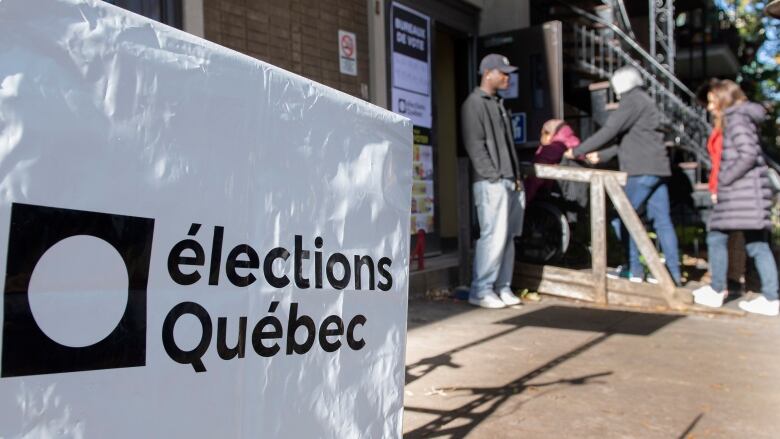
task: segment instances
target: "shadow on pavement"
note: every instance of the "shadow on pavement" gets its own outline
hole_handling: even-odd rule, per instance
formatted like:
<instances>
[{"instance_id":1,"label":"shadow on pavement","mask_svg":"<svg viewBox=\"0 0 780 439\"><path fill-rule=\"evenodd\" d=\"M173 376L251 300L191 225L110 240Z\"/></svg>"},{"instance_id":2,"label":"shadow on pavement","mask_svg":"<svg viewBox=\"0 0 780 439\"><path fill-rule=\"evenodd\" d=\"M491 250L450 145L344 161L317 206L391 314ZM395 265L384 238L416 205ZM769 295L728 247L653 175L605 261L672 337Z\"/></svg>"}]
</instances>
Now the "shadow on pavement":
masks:
<instances>
[{"instance_id":1,"label":"shadow on pavement","mask_svg":"<svg viewBox=\"0 0 780 439\"><path fill-rule=\"evenodd\" d=\"M679 439L684 439L689 438L689 435L704 416L704 413L700 413L679 437ZM690 436L691 438L694 436Z\"/></svg>"},{"instance_id":2,"label":"shadow on pavement","mask_svg":"<svg viewBox=\"0 0 780 439\"><path fill-rule=\"evenodd\" d=\"M407 319L407 331L411 331L430 324L461 314L478 310L475 307L468 305L466 301L448 297L443 299L414 299L410 300L409 305L410 310L414 307L424 307L425 312L409 312Z\"/></svg>"},{"instance_id":3,"label":"shadow on pavement","mask_svg":"<svg viewBox=\"0 0 780 439\"><path fill-rule=\"evenodd\" d=\"M457 353L527 327L539 327L596 332L601 334L510 382L500 387L484 387L462 388L455 389L478 397L455 409L447 411L406 406L405 410L437 415L435 419L405 434L405 438L440 437L464 437L502 406L509 398L520 394L528 389L559 384L574 386L592 384L596 378L612 375L611 371L539 384L529 385L528 382L599 344L616 334L647 336L682 317L677 315L655 314L601 309L550 306L493 323L511 326L504 331L476 340L434 356L426 358L407 366L407 384L423 377L441 367L459 368L463 366L453 362L453 356ZM692 429L698 421L696 418L688 430ZM456 426L446 426L458 420Z\"/></svg>"}]
</instances>

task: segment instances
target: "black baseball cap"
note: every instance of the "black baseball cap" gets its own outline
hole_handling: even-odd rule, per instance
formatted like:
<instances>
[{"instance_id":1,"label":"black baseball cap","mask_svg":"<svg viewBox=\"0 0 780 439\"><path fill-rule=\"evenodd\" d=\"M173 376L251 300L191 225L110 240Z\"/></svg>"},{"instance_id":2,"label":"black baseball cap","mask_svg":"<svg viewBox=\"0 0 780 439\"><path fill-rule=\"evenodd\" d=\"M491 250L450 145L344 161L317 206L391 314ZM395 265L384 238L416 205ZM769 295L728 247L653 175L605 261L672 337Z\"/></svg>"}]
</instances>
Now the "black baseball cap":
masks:
<instances>
[{"instance_id":1,"label":"black baseball cap","mask_svg":"<svg viewBox=\"0 0 780 439\"><path fill-rule=\"evenodd\" d=\"M481 60L479 70L480 74L484 74L486 72L490 70L497 69L505 73L510 73L515 72L518 68L509 64L508 58L502 55L498 54L488 54Z\"/></svg>"}]
</instances>

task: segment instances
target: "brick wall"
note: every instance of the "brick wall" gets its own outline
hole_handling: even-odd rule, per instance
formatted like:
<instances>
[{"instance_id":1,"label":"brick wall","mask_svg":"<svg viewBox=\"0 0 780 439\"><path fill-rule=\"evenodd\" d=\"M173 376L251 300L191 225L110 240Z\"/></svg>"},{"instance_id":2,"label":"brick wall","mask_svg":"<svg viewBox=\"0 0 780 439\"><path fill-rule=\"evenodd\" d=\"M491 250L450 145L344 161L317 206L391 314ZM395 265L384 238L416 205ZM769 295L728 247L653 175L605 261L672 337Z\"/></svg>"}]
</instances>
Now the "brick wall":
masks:
<instances>
[{"instance_id":1,"label":"brick wall","mask_svg":"<svg viewBox=\"0 0 780 439\"><path fill-rule=\"evenodd\" d=\"M369 83L367 0L204 0L205 37L209 40L361 98L368 99L360 85ZM339 72L338 33L339 29L355 33L357 38L358 60L358 76L343 75Z\"/></svg>"}]
</instances>

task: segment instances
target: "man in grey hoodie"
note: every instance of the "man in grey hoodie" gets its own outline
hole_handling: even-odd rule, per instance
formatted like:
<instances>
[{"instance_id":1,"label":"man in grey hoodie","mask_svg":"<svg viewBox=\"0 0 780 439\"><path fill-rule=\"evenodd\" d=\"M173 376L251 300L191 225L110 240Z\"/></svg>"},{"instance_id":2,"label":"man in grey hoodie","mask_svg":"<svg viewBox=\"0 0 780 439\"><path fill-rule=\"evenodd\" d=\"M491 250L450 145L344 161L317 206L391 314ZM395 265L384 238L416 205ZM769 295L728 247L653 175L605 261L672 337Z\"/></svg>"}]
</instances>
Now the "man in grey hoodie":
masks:
<instances>
[{"instance_id":1,"label":"man in grey hoodie","mask_svg":"<svg viewBox=\"0 0 780 439\"><path fill-rule=\"evenodd\" d=\"M570 159L586 154L592 163L607 161L617 153L621 171L627 172L628 176L625 192L635 211L646 206L648 218L652 221L666 260L666 264L675 283L679 285L681 281L677 237L671 220L667 180L671 175L669 156L663 142L663 135L660 130L661 115L653 100L643 89L643 81L639 72L634 67L626 66L615 71L610 81L613 88L620 100L619 107L608 118L603 127L586 140L578 147L568 151L566 157ZM635 282L643 282L645 273L639 257L639 251L633 240L628 241L629 271L621 274ZM619 138L619 145L601 149L615 138ZM620 236L627 237L628 233L624 226Z\"/></svg>"},{"instance_id":2,"label":"man in grey hoodie","mask_svg":"<svg viewBox=\"0 0 780 439\"><path fill-rule=\"evenodd\" d=\"M525 202L514 144L514 138L510 116L497 92L509 87L509 74L517 70L506 57L496 54L491 54L484 57L480 63L481 83L467 98L461 109L462 132L465 147L472 163L474 180L473 192L480 228L480 237L476 244L472 281L469 302L474 305L489 308L502 308L508 305L517 305L521 302L512 292L510 284L512 278L514 261L514 237L521 235Z\"/></svg>"}]
</instances>

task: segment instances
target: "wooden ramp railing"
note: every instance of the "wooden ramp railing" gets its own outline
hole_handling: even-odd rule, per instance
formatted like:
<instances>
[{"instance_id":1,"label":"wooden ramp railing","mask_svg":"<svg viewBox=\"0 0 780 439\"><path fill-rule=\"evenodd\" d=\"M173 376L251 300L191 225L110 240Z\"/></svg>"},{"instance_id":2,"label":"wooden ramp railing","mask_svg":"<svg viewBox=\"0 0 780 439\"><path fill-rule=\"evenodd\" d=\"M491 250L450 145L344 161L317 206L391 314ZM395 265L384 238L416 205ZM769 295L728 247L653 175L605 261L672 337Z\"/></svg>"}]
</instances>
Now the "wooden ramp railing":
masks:
<instances>
[{"instance_id":1,"label":"wooden ramp railing","mask_svg":"<svg viewBox=\"0 0 780 439\"><path fill-rule=\"evenodd\" d=\"M558 267L517 264L515 271L516 279L527 284L528 280L538 282L537 291L549 294L606 304L658 307L679 310L689 309L688 301L678 296L675 284L651 242L639 217L632 207L621 186L626 184L627 174L620 172L547 165L534 165L533 174L540 178L590 183L591 252L592 262L591 273ZM658 284L634 283L624 279L607 279L606 195L609 197Z\"/></svg>"}]
</instances>

